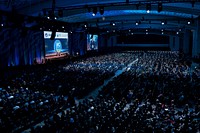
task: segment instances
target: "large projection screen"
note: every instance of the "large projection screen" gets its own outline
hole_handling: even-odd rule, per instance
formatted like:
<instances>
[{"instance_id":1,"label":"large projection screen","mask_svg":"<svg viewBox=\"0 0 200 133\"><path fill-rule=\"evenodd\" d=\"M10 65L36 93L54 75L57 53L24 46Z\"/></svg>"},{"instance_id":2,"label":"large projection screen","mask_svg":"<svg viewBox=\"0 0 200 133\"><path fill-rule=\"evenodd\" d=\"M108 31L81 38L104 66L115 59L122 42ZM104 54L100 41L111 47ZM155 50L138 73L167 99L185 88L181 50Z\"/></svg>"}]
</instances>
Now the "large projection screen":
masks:
<instances>
[{"instance_id":1,"label":"large projection screen","mask_svg":"<svg viewBox=\"0 0 200 133\"><path fill-rule=\"evenodd\" d=\"M51 40L51 36L52 32L50 31L44 31L44 35L45 49L45 57L47 58L49 57L54 58L54 57L56 58L61 57L67 54L69 54L68 43L68 33L66 32L56 32L55 37L55 39L53 40Z\"/></svg>"}]
</instances>

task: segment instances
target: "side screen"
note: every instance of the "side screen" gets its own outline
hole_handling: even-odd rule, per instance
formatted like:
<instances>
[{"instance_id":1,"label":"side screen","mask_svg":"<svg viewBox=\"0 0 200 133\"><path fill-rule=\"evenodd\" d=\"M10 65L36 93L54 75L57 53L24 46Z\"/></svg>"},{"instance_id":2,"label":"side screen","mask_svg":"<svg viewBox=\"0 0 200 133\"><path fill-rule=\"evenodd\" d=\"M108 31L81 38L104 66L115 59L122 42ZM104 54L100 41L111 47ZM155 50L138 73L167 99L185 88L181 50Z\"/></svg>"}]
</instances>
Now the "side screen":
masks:
<instances>
[{"instance_id":1,"label":"side screen","mask_svg":"<svg viewBox=\"0 0 200 133\"><path fill-rule=\"evenodd\" d=\"M88 34L87 37L87 49L88 51L93 50L98 50L98 35L96 35Z\"/></svg>"}]
</instances>

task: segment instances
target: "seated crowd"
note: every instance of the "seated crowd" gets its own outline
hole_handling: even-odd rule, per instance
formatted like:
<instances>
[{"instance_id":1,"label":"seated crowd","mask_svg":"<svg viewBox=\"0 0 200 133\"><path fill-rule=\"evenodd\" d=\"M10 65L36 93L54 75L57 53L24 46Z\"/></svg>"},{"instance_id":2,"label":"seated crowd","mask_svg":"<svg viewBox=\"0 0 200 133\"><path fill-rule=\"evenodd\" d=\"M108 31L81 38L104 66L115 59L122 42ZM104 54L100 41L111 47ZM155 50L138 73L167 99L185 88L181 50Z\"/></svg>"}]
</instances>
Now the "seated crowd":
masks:
<instances>
[{"instance_id":1,"label":"seated crowd","mask_svg":"<svg viewBox=\"0 0 200 133\"><path fill-rule=\"evenodd\" d=\"M94 58L90 58L84 59L65 65L50 64L37 67L26 68L16 72L12 71L16 74L0 79L0 115L4 117L0 117L0 128L6 132L19 131L42 120L50 117L54 113L67 106L67 96L69 100L70 95L80 98L88 94L88 93L104 83L104 80L110 78L119 69L121 69L136 58L135 53L129 53L126 52L122 53L118 53L110 55L106 55L98 56Z\"/></svg>"},{"instance_id":2,"label":"seated crowd","mask_svg":"<svg viewBox=\"0 0 200 133\"><path fill-rule=\"evenodd\" d=\"M101 90L96 98L92 97L76 104L58 114L55 112L53 119L46 119L43 126L32 129L33 132L70 132L111 132L116 133L127 132L131 133L138 132L183 132L194 133L199 132L200 128L200 98L199 100L200 94L200 70L198 69L191 70L190 66L185 62L180 62L178 59L178 53L176 52L160 51L162 52L154 51L150 51L146 52L138 52L138 60L130 66L127 66L125 71L120 76L116 77Z\"/></svg>"}]
</instances>

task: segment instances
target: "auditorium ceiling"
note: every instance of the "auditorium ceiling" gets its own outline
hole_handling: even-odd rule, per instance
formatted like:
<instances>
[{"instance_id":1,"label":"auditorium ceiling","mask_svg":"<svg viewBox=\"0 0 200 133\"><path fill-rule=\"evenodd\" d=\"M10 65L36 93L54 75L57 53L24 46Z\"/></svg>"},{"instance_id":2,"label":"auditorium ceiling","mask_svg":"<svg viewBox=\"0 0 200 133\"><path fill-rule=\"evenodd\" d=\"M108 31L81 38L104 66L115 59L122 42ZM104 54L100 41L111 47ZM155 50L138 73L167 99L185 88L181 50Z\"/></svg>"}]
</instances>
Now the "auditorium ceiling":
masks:
<instances>
[{"instance_id":1,"label":"auditorium ceiling","mask_svg":"<svg viewBox=\"0 0 200 133\"><path fill-rule=\"evenodd\" d=\"M199 0L140 0L0 0L0 7L2 11L10 12L14 11L15 13L38 18L47 19L54 21L63 22L61 23L71 25L68 27L76 27L76 29L96 29L108 32L119 31L134 31L141 30L176 31L180 31L186 29L194 29L197 24L195 20L199 19L200 13L200 4Z\"/></svg>"}]
</instances>

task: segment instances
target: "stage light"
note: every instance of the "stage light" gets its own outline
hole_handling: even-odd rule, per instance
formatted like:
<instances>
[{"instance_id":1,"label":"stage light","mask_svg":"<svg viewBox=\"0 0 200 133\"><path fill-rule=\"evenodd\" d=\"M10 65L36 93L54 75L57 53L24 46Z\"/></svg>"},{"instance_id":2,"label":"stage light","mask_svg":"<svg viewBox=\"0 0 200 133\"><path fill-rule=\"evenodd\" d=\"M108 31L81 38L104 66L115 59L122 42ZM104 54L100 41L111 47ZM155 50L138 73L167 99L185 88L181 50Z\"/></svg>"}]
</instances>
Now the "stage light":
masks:
<instances>
[{"instance_id":1,"label":"stage light","mask_svg":"<svg viewBox=\"0 0 200 133\"><path fill-rule=\"evenodd\" d=\"M97 7L93 7L93 14L91 15L95 16L97 13Z\"/></svg>"},{"instance_id":2,"label":"stage light","mask_svg":"<svg viewBox=\"0 0 200 133\"><path fill-rule=\"evenodd\" d=\"M163 25L167 24L167 23L166 19L165 21L161 21L162 26Z\"/></svg>"},{"instance_id":3,"label":"stage light","mask_svg":"<svg viewBox=\"0 0 200 133\"><path fill-rule=\"evenodd\" d=\"M114 26L117 25L113 22L111 22L110 25Z\"/></svg>"},{"instance_id":4,"label":"stage light","mask_svg":"<svg viewBox=\"0 0 200 133\"><path fill-rule=\"evenodd\" d=\"M103 15L104 13L104 7L102 6L100 6L99 9L100 14Z\"/></svg>"},{"instance_id":5,"label":"stage light","mask_svg":"<svg viewBox=\"0 0 200 133\"><path fill-rule=\"evenodd\" d=\"M186 23L189 25L192 23L189 21Z\"/></svg>"},{"instance_id":6,"label":"stage light","mask_svg":"<svg viewBox=\"0 0 200 133\"><path fill-rule=\"evenodd\" d=\"M162 8L162 3L158 3L158 12L161 12L163 7Z\"/></svg>"},{"instance_id":7,"label":"stage light","mask_svg":"<svg viewBox=\"0 0 200 133\"><path fill-rule=\"evenodd\" d=\"M177 30L176 34L178 35L179 33Z\"/></svg>"},{"instance_id":8,"label":"stage light","mask_svg":"<svg viewBox=\"0 0 200 133\"><path fill-rule=\"evenodd\" d=\"M151 9L151 4L149 3L146 4L146 9L147 13L150 13Z\"/></svg>"},{"instance_id":9,"label":"stage light","mask_svg":"<svg viewBox=\"0 0 200 133\"><path fill-rule=\"evenodd\" d=\"M139 25L138 21L137 23L136 21L136 25Z\"/></svg>"},{"instance_id":10,"label":"stage light","mask_svg":"<svg viewBox=\"0 0 200 133\"><path fill-rule=\"evenodd\" d=\"M165 32L160 33L163 35L164 33Z\"/></svg>"}]
</instances>

